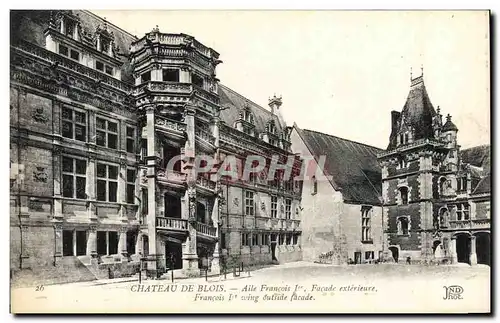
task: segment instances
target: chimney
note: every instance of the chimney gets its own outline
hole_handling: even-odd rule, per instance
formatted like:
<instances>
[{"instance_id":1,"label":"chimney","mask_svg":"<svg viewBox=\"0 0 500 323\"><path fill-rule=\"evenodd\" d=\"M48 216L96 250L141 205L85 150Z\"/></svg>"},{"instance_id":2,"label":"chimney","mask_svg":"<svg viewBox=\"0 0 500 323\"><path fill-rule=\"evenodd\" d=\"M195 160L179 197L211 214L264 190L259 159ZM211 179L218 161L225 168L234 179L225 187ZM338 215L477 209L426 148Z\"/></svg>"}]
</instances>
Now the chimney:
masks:
<instances>
[{"instance_id":1,"label":"chimney","mask_svg":"<svg viewBox=\"0 0 500 323\"><path fill-rule=\"evenodd\" d=\"M400 119L401 113L397 111L391 111L391 133L395 134L394 133L398 130L396 129L398 120Z\"/></svg>"},{"instance_id":2,"label":"chimney","mask_svg":"<svg viewBox=\"0 0 500 323\"><path fill-rule=\"evenodd\" d=\"M278 118L282 127L286 127L286 124L280 110L280 108L282 104L282 97L277 97L275 94L273 97L269 99L269 103L268 104L271 110L272 114L276 115Z\"/></svg>"}]
</instances>

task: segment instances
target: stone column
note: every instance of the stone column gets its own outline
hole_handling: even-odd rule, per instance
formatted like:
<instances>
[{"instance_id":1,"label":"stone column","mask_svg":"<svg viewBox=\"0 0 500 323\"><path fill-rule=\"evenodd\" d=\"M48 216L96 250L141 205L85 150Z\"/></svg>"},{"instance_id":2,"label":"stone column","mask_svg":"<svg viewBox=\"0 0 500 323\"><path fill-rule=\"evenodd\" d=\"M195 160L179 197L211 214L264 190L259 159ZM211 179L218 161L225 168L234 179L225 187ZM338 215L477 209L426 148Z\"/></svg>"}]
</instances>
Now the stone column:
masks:
<instances>
[{"instance_id":1,"label":"stone column","mask_svg":"<svg viewBox=\"0 0 500 323\"><path fill-rule=\"evenodd\" d=\"M143 256L143 249L142 251L143 246L143 242L142 240L143 234L139 231L137 235L135 247L135 253L139 258Z\"/></svg>"},{"instance_id":2,"label":"stone column","mask_svg":"<svg viewBox=\"0 0 500 323\"><path fill-rule=\"evenodd\" d=\"M118 199L117 199L120 204L119 216L122 222L126 223L128 222L127 213L126 206L125 208L126 202L126 193L127 185L126 181L127 173L126 152L122 152L120 163L118 181Z\"/></svg>"},{"instance_id":3,"label":"stone column","mask_svg":"<svg viewBox=\"0 0 500 323\"><path fill-rule=\"evenodd\" d=\"M97 226L95 225L90 225L88 233L88 238L87 243L86 254L91 257L91 264L96 263L97 263Z\"/></svg>"},{"instance_id":4,"label":"stone column","mask_svg":"<svg viewBox=\"0 0 500 323\"><path fill-rule=\"evenodd\" d=\"M183 271L187 276L195 276L199 274L198 267L197 244L197 232L195 227L196 219L196 191L195 187L189 187L186 193L185 199L182 204L183 209L182 216L187 217L188 223L188 235L185 242L182 245L182 249Z\"/></svg>"},{"instance_id":5,"label":"stone column","mask_svg":"<svg viewBox=\"0 0 500 323\"><path fill-rule=\"evenodd\" d=\"M53 176L54 198L54 207L53 214L54 220L59 221L63 219L62 206L62 163L61 146L53 146Z\"/></svg>"},{"instance_id":6,"label":"stone column","mask_svg":"<svg viewBox=\"0 0 500 323\"><path fill-rule=\"evenodd\" d=\"M470 264L473 265L477 265L477 261L476 246L476 236L472 235L470 239L470 258L469 256Z\"/></svg>"},{"instance_id":7,"label":"stone column","mask_svg":"<svg viewBox=\"0 0 500 323\"><path fill-rule=\"evenodd\" d=\"M451 239L450 247L451 261L452 264L456 264L458 261L456 245L456 236L452 236Z\"/></svg>"},{"instance_id":8,"label":"stone column","mask_svg":"<svg viewBox=\"0 0 500 323\"><path fill-rule=\"evenodd\" d=\"M55 249L54 256L55 264L57 264L61 261L63 254L63 235L62 224L58 223L56 223L55 225L54 223L55 237Z\"/></svg>"},{"instance_id":9,"label":"stone column","mask_svg":"<svg viewBox=\"0 0 500 323\"><path fill-rule=\"evenodd\" d=\"M25 225L21 225L21 247L22 245L21 252L21 269L24 269L31 268L30 253L30 251L31 247L29 243L30 239L28 238L28 234L30 234L29 226Z\"/></svg>"},{"instance_id":10,"label":"stone column","mask_svg":"<svg viewBox=\"0 0 500 323\"><path fill-rule=\"evenodd\" d=\"M127 252L127 235L128 229L126 226L122 226L119 231L119 235L118 252L120 254L124 257L127 258L128 253Z\"/></svg>"},{"instance_id":11,"label":"stone column","mask_svg":"<svg viewBox=\"0 0 500 323\"><path fill-rule=\"evenodd\" d=\"M154 106L150 106L146 108L147 124L146 126L147 130L147 143L148 147L147 166L148 190L148 213L147 217L149 254L151 261L148 261L148 270L153 277L156 277L157 268L156 263L157 246L156 227L156 191L155 168L156 166L155 131L154 127L155 123Z\"/></svg>"}]
</instances>

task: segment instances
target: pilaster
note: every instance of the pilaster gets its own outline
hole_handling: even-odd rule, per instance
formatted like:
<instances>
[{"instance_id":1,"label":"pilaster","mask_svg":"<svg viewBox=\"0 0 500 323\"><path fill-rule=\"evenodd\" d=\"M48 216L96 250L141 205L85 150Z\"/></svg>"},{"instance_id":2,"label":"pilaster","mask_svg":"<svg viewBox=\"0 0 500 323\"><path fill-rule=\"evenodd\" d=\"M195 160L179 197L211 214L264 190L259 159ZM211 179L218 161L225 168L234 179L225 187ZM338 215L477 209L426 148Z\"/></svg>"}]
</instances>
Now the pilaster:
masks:
<instances>
[{"instance_id":1,"label":"pilaster","mask_svg":"<svg viewBox=\"0 0 500 323\"><path fill-rule=\"evenodd\" d=\"M452 236L451 239L450 248L451 258L451 262L452 264L456 264L458 261L456 242L456 236Z\"/></svg>"},{"instance_id":2,"label":"pilaster","mask_svg":"<svg viewBox=\"0 0 500 323\"><path fill-rule=\"evenodd\" d=\"M60 223L54 223L55 237L55 245L54 243L55 248L54 255L55 259L55 264L58 264L62 258L63 254L63 236L62 238L63 233L62 224Z\"/></svg>"},{"instance_id":3,"label":"pilaster","mask_svg":"<svg viewBox=\"0 0 500 323\"><path fill-rule=\"evenodd\" d=\"M470 263L472 266L477 265L477 261L476 246L476 236L472 235L470 239L470 255L469 257Z\"/></svg>"}]
</instances>

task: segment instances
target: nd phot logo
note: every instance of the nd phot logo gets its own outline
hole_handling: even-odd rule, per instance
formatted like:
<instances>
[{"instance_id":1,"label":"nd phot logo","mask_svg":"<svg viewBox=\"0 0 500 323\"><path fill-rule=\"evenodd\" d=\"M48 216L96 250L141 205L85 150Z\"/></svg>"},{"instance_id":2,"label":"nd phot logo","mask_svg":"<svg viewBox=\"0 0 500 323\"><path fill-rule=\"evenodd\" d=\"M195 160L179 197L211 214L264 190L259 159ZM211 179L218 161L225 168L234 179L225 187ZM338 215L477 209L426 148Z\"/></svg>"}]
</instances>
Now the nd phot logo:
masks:
<instances>
[{"instance_id":1,"label":"nd phot logo","mask_svg":"<svg viewBox=\"0 0 500 323\"><path fill-rule=\"evenodd\" d=\"M443 286L443 287L445 290L445 296L442 298L445 300L454 300L463 299L462 296L463 291L464 291L463 287L462 287L458 285L453 285L451 286Z\"/></svg>"}]
</instances>

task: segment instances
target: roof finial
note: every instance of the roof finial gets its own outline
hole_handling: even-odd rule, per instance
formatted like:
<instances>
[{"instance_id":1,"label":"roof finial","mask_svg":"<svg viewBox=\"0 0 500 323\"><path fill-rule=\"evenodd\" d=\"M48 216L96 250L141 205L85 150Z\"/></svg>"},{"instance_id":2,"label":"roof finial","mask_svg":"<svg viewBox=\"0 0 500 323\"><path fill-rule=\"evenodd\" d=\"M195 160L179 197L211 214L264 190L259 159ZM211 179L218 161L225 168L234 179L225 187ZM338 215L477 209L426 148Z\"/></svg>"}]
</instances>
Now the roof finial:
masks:
<instances>
[{"instance_id":1,"label":"roof finial","mask_svg":"<svg viewBox=\"0 0 500 323\"><path fill-rule=\"evenodd\" d=\"M423 76L424 72L424 68L422 63L421 65L421 76Z\"/></svg>"},{"instance_id":2,"label":"roof finial","mask_svg":"<svg viewBox=\"0 0 500 323\"><path fill-rule=\"evenodd\" d=\"M410 80L412 80L412 67L410 67Z\"/></svg>"},{"instance_id":3,"label":"roof finial","mask_svg":"<svg viewBox=\"0 0 500 323\"><path fill-rule=\"evenodd\" d=\"M440 115L440 106L438 106L437 109L437 114Z\"/></svg>"},{"instance_id":4,"label":"roof finial","mask_svg":"<svg viewBox=\"0 0 500 323\"><path fill-rule=\"evenodd\" d=\"M446 116L447 120L447 121L451 121L451 116L448 112L447 118Z\"/></svg>"}]
</instances>

